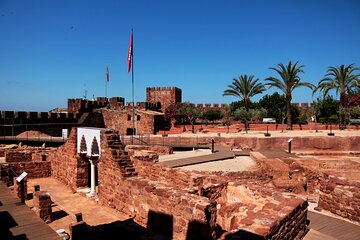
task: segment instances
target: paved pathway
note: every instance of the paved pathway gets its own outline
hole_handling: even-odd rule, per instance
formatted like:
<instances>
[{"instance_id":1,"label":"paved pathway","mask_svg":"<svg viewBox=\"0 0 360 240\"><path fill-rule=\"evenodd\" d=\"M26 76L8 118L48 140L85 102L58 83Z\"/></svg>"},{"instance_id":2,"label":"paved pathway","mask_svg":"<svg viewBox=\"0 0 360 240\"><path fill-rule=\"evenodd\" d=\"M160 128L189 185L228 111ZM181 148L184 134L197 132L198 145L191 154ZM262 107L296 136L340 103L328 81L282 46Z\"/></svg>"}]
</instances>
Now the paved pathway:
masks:
<instances>
[{"instance_id":1,"label":"paved pathway","mask_svg":"<svg viewBox=\"0 0 360 240\"><path fill-rule=\"evenodd\" d=\"M349 223L349 222L328 216L319 213L308 211L308 219L311 221L309 226L311 230L306 236L303 240L331 240L335 239L342 240L355 240L360 239L360 226L353 224Z\"/></svg>"},{"instance_id":2,"label":"paved pathway","mask_svg":"<svg viewBox=\"0 0 360 240\"><path fill-rule=\"evenodd\" d=\"M5 184L0 180L0 239L17 239L40 240L60 240L60 238L54 230L53 230L44 222L30 209L25 205L20 203L20 199L13 195Z\"/></svg>"}]
</instances>

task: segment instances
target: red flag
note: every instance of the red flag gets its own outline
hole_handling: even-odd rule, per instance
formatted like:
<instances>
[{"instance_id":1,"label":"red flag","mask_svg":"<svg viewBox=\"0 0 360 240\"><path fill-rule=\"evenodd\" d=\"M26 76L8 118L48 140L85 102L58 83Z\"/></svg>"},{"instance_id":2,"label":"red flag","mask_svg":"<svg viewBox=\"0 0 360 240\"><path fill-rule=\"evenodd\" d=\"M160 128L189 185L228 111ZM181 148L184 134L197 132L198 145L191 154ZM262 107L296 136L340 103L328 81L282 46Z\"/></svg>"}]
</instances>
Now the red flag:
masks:
<instances>
[{"instance_id":1,"label":"red flag","mask_svg":"<svg viewBox=\"0 0 360 240\"><path fill-rule=\"evenodd\" d=\"M106 66L106 81L109 82L109 73L108 66Z\"/></svg>"},{"instance_id":2,"label":"red flag","mask_svg":"<svg viewBox=\"0 0 360 240\"><path fill-rule=\"evenodd\" d=\"M133 51L133 33L131 32L130 38L130 42L128 51L128 55L127 59L128 63L128 73L130 72L131 68L132 59Z\"/></svg>"}]
</instances>

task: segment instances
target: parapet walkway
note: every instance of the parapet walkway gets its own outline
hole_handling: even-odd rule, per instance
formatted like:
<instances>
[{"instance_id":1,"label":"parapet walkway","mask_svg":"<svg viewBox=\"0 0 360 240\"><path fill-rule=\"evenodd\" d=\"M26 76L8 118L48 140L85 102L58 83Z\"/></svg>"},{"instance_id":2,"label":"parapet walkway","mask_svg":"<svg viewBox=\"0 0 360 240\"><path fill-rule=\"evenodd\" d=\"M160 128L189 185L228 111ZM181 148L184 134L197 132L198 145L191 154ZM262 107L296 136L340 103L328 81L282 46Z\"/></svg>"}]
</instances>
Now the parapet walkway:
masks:
<instances>
[{"instance_id":1,"label":"parapet walkway","mask_svg":"<svg viewBox=\"0 0 360 240\"><path fill-rule=\"evenodd\" d=\"M29 207L25 205L20 203L20 199L12 195L10 191L6 185L0 180L0 239L17 239L40 240L61 240L57 233L53 230L34 213Z\"/></svg>"},{"instance_id":2,"label":"parapet walkway","mask_svg":"<svg viewBox=\"0 0 360 240\"><path fill-rule=\"evenodd\" d=\"M231 151L229 147L217 146L215 148L215 152L211 154L201 156L178 159L160 162L158 163L161 165L174 168L179 167L209 162L222 160L235 158L237 156L249 156L251 152L247 151Z\"/></svg>"}]
</instances>

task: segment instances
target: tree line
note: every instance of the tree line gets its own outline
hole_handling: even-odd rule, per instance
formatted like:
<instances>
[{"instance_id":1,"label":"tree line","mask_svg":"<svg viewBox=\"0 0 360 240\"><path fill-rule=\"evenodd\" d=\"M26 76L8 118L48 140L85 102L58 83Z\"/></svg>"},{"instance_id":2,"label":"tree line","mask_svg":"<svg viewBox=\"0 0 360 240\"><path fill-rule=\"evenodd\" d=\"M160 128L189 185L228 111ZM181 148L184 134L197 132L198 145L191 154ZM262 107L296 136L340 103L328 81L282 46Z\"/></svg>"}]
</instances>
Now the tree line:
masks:
<instances>
[{"instance_id":1,"label":"tree line","mask_svg":"<svg viewBox=\"0 0 360 240\"><path fill-rule=\"evenodd\" d=\"M308 119L309 115L314 116L316 122L327 123L339 123L340 129L345 129L347 123L350 118L360 118L360 74L356 72L360 70L353 64L328 67L327 71L317 85L301 81L301 76L304 72L304 65L290 62L286 65L280 63L275 67L270 67L277 75L265 78L265 84L253 75L244 74L234 79L223 92L223 96L235 96L240 100L231 103L229 108L224 111L210 109L212 110L201 111L195 107L195 105L188 102L182 103L175 106L171 106L165 112L166 119L175 119L179 123L187 123L193 126L199 118L200 119L212 122L222 119L223 125L229 125L233 119L243 121L247 131L249 119L260 120L265 117L275 118L278 123L286 123L289 130L292 129L292 124L300 122L305 123ZM301 87L309 88L312 92L312 98L317 91L323 96L313 101L313 107L306 113L300 114L300 110L292 104L292 94L294 90ZM279 90L271 95L265 95L257 102L252 102L251 98L265 91L270 88L275 88ZM333 89L341 96L339 100L334 99L329 93Z\"/></svg>"}]
</instances>

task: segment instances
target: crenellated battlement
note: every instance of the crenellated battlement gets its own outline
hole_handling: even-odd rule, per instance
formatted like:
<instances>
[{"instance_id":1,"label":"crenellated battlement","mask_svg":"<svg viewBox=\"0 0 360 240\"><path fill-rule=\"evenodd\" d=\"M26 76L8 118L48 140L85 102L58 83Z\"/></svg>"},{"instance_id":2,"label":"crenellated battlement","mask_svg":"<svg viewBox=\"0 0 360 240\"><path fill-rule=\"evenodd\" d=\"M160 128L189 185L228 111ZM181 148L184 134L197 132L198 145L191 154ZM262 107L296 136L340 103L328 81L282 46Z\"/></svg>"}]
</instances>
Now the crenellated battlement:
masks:
<instances>
[{"instance_id":1,"label":"crenellated battlement","mask_svg":"<svg viewBox=\"0 0 360 240\"><path fill-rule=\"evenodd\" d=\"M158 104L146 102L136 102L136 109L141 110L148 110L159 111L160 109L160 105ZM131 110L133 106L133 102L128 102L126 105L125 109L127 110Z\"/></svg>"},{"instance_id":2,"label":"crenellated battlement","mask_svg":"<svg viewBox=\"0 0 360 240\"><path fill-rule=\"evenodd\" d=\"M162 112L166 112L165 111L170 105L174 105L178 103L181 103L182 99L182 90L176 87L149 87L147 88L146 89L146 102L152 103L157 105Z\"/></svg>"},{"instance_id":3,"label":"crenellated battlement","mask_svg":"<svg viewBox=\"0 0 360 240\"><path fill-rule=\"evenodd\" d=\"M146 91L173 91L182 90L176 87L148 87L147 86Z\"/></svg>"},{"instance_id":4,"label":"crenellated battlement","mask_svg":"<svg viewBox=\"0 0 360 240\"><path fill-rule=\"evenodd\" d=\"M68 111L69 113L73 113L80 112L78 113L90 112L94 111L96 109L103 108L120 109L124 107L125 105L125 99L121 97L113 97L109 99L105 97L99 97L95 100L89 100L80 98L72 99L68 99Z\"/></svg>"},{"instance_id":5,"label":"crenellated battlement","mask_svg":"<svg viewBox=\"0 0 360 240\"><path fill-rule=\"evenodd\" d=\"M1 111L0 114L0 123L5 125L8 124L25 124L48 123L75 123L78 121L79 115L78 113L74 114L75 113L61 113L39 112L34 112L14 111Z\"/></svg>"},{"instance_id":6,"label":"crenellated battlement","mask_svg":"<svg viewBox=\"0 0 360 240\"><path fill-rule=\"evenodd\" d=\"M196 108L199 110L205 111L213 109L214 110L220 110L225 111L228 107L230 105L226 104L212 104L208 103L204 104L200 103L201 104L196 104Z\"/></svg>"}]
</instances>

